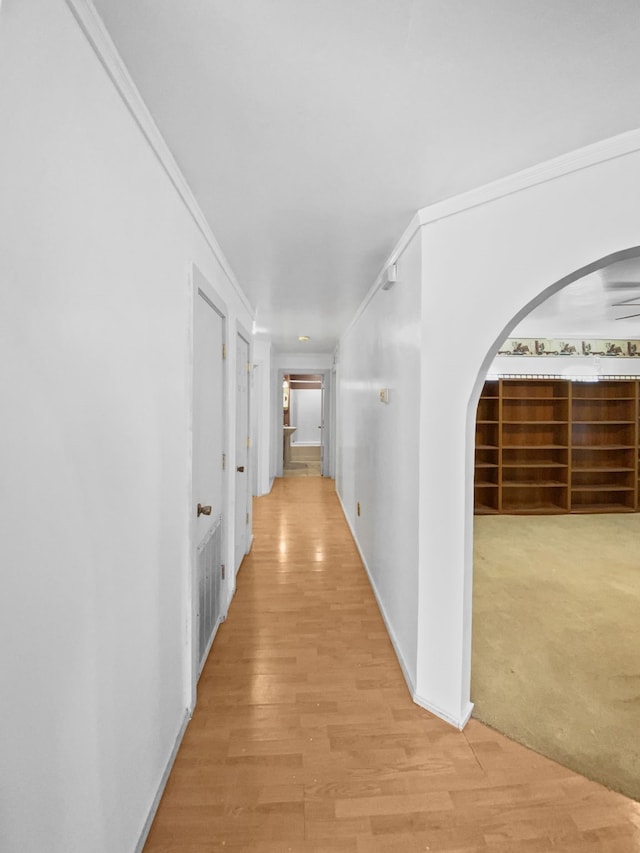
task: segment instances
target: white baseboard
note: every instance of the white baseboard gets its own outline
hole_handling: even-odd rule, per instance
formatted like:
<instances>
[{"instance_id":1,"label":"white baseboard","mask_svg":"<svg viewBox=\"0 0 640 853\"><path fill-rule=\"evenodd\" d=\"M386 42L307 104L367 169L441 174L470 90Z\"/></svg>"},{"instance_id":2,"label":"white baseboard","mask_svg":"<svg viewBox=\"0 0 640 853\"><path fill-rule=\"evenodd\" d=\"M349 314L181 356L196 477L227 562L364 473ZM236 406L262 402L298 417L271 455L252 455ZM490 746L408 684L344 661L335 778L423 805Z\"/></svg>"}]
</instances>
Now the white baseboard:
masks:
<instances>
[{"instance_id":1,"label":"white baseboard","mask_svg":"<svg viewBox=\"0 0 640 853\"><path fill-rule=\"evenodd\" d=\"M263 497L269 494L272 490L275 479L274 477L270 476L268 480L268 484L266 488L261 489L261 484L257 482L256 487L258 491L251 496L256 498Z\"/></svg>"},{"instance_id":2,"label":"white baseboard","mask_svg":"<svg viewBox=\"0 0 640 853\"><path fill-rule=\"evenodd\" d=\"M184 715L177 736L166 766L161 778L160 783L141 833L141 834L135 849L135 853L142 853L144 847L158 808L171 771L190 719L189 709L185 709Z\"/></svg>"},{"instance_id":3,"label":"white baseboard","mask_svg":"<svg viewBox=\"0 0 640 853\"><path fill-rule=\"evenodd\" d=\"M214 627L203 657L202 669L205 667L220 625L226 620L231 601L235 592L235 580L234 585L223 613L218 618ZM201 675L201 670L198 677Z\"/></svg>"},{"instance_id":4,"label":"white baseboard","mask_svg":"<svg viewBox=\"0 0 640 853\"><path fill-rule=\"evenodd\" d=\"M403 675L408 687L410 693L413 699L415 688L402 654L394 632L378 591L365 557L360 546L358 539L347 514L340 494L336 491L345 519L350 530L366 572L386 629L391 641Z\"/></svg>"},{"instance_id":5,"label":"white baseboard","mask_svg":"<svg viewBox=\"0 0 640 853\"><path fill-rule=\"evenodd\" d=\"M446 722L461 730L465 727L471 716L474 706L470 701L466 708L459 718L455 717L424 698L417 693L412 679L406 665L394 632L363 552L354 529L347 514L340 493L336 490L337 495L345 518L368 576L373 592L405 680L414 703Z\"/></svg>"},{"instance_id":6,"label":"white baseboard","mask_svg":"<svg viewBox=\"0 0 640 853\"><path fill-rule=\"evenodd\" d=\"M457 718L435 705L418 694L414 692L413 700L416 704L453 726L458 730L462 731L468 722L471 716L474 707L473 703L469 702L466 708L459 718Z\"/></svg>"}]
</instances>

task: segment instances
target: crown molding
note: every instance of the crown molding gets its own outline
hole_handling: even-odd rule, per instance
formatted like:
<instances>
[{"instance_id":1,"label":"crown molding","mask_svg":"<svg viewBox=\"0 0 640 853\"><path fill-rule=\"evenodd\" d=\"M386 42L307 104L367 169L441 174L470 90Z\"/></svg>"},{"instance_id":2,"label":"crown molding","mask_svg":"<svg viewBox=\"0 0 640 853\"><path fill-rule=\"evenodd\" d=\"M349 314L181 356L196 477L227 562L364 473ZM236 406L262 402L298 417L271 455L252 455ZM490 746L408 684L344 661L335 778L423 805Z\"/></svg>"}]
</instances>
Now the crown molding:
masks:
<instances>
[{"instance_id":1,"label":"crown molding","mask_svg":"<svg viewBox=\"0 0 640 853\"><path fill-rule=\"evenodd\" d=\"M640 150L640 129L635 129L564 154L472 190L420 209L417 215L421 227L439 220L552 180Z\"/></svg>"},{"instance_id":2,"label":"crown molding","mask_svg":"<svg viewBox=\"0 0 640 853\"><path fill-rule=\"evenodd\" d=\"M246 295L242 289L194 195L150 113L91 0L64 0L150 147L214 255L234 291L253 319L255 312Z\"/></svg>"},{"instance_id":3,"label":"crown molding","mask_svg":"<svg viewBox=\"0 0 640 853\"><path fill-rule=\"evenodd\" d=\"M339 336L340 340L347 335L356 324L376 294L381 288L385 271L389 266L396 263L410 244L422 226L418 214L415 214L390 254L385 261L382 268L371 287L360 304L356 312L347 326Z\"/></svg>"},{"instance_id":4,"label":"crown molding","mask_svg":"<svg viewBox=\"0 0 640 853\"><path fill-rule=\"evenodd\" d=\"M389 255L372 286L367 293L352 319L339 338L346 336L355 325L381 286L385 269L401 256L421 228L437 221L532 187L640 150L640 129L636 129L581 148L464 193L419 209Z\"/></svg>"}]
</instances>

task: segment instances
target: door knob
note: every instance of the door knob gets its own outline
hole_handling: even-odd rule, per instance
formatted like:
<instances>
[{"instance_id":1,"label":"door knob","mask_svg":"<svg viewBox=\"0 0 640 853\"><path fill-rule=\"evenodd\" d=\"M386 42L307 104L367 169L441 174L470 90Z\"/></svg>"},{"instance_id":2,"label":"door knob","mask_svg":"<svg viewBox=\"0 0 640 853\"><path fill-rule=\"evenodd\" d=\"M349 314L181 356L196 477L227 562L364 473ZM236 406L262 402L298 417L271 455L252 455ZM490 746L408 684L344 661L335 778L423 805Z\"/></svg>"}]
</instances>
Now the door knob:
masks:
<instances>
[{"instance_id":1,"label":"door knob","mask_svg":"<svg viewBox=\"0 0 640 853\"><path fill-rule=\"evenodd\" d=\"M199 502L197 505L197 518L201 515L207 515L207 516L211 515L212 509L211 505L201 505Z\"/></svg>"},{"instance_id":2,"label":"door knob","mask_svg":"<svg viewBox=\"0 0 640 853\"><path fill-rule=\"evenodd\" d=\"M237 466L237 472L243 472L245 471L245 467L243 466Z\"/></svg>"}]
</instances>

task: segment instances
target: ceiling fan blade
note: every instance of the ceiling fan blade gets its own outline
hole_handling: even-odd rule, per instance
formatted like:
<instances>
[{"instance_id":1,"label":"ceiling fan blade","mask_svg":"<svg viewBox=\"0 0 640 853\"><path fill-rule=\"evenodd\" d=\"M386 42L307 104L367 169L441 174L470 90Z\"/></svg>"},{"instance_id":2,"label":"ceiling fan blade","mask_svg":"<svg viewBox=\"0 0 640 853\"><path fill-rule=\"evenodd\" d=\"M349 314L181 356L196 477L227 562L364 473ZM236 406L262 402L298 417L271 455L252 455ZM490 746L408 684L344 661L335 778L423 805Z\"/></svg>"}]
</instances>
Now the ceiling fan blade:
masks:
<instances>
[{"instance_id":1,"label":"ceiling fan blade","mask_svg":"<svg viewBox=\"0 0 640 853\"><path fill-rule=\"evenodd\" d=\"M606 290L621 290L640 289L640 282L636 280L608 280L603 283L603 288Z\"/></svg>"},{"instance_id":2,"label":"ceiling fan blade","mask_svg":"<svg viewBox=\"0 0 640 853\"><path fill-rule=\"evenodd\" d=\"M628 299L620 301L621 302L611 303L612 307L627 305L631 305L635 304L640 305L640 296L635 296L637 297L632 297Z\"/></svg>"}]
</instances>

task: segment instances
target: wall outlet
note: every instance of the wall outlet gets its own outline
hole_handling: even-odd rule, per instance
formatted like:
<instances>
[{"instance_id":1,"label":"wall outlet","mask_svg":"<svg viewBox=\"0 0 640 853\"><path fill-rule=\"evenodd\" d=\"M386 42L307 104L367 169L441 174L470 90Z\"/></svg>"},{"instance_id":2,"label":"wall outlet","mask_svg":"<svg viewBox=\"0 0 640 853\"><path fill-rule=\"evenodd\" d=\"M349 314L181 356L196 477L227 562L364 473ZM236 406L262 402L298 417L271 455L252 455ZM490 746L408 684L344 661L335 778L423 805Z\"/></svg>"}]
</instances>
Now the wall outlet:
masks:
<instances>
[{"instance_id":1,"label":"wall outlet","mask_svg":"<svg viewBox=\"0 0 640 853\"><path fill-rule=\"evenodd\" d=\"M389 389L387 388L383 388L379 390L379 398L380 402L384 403L388 403L389 401Z\"/></svg>"}]
</instances>

